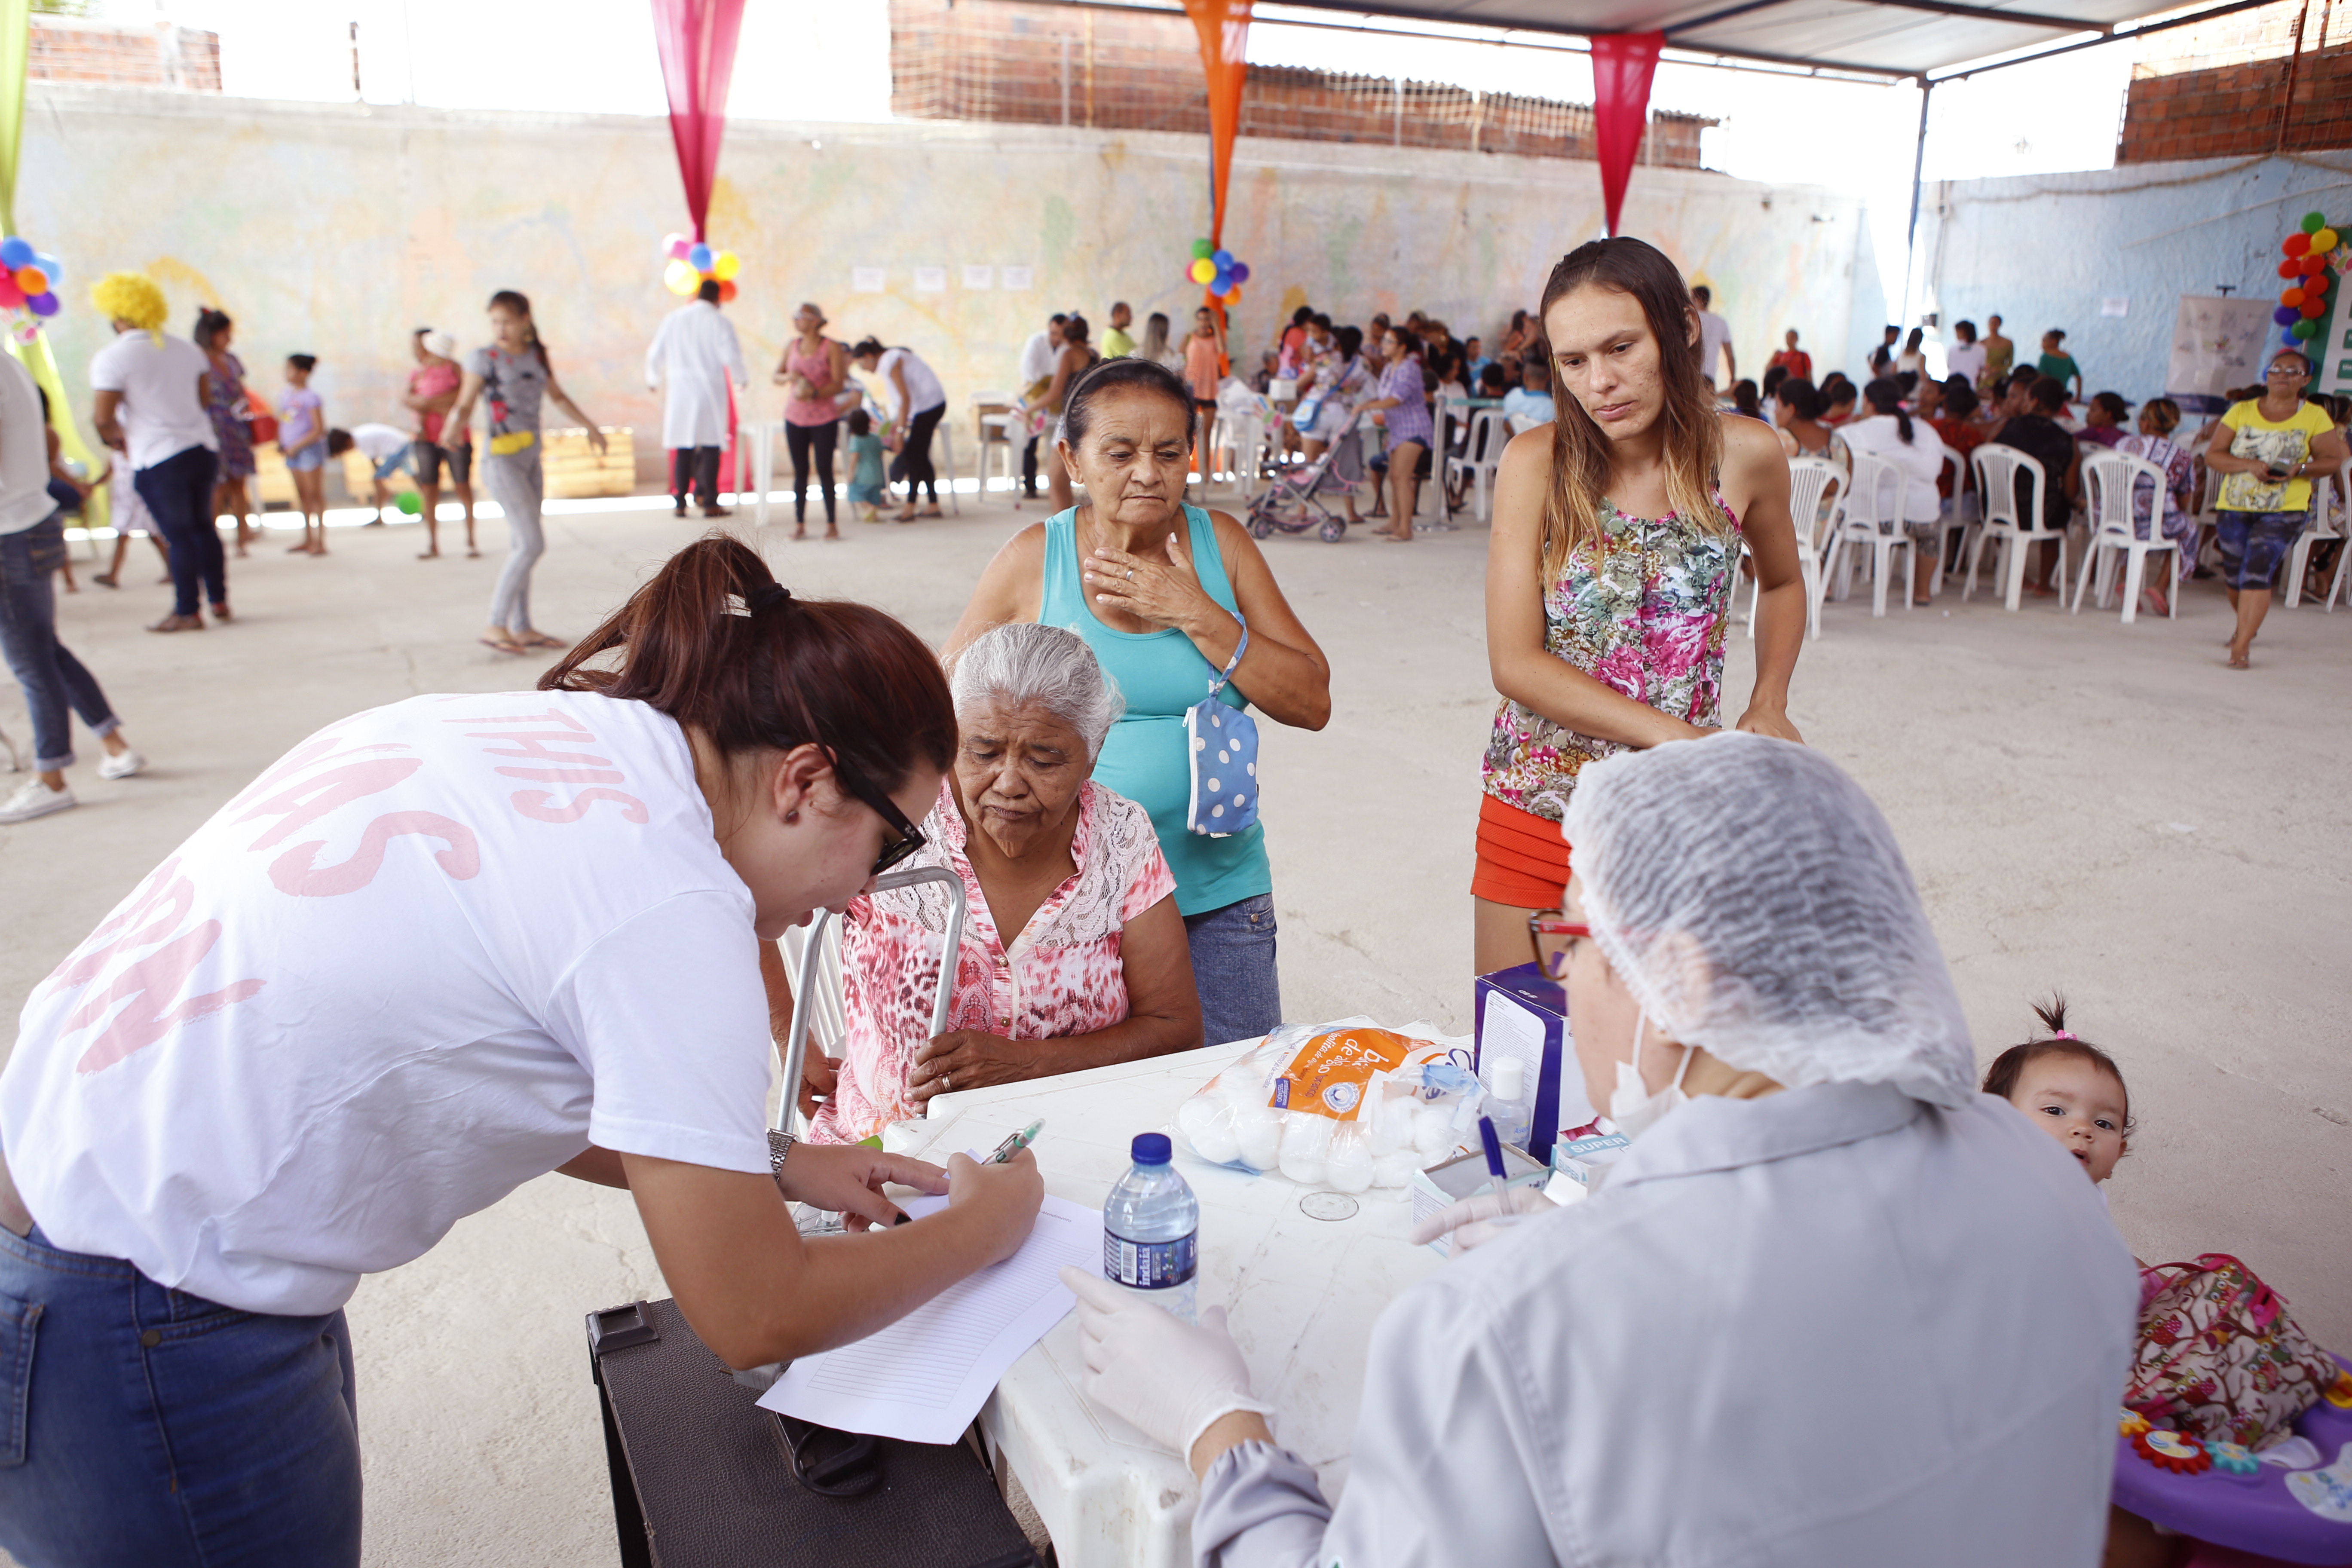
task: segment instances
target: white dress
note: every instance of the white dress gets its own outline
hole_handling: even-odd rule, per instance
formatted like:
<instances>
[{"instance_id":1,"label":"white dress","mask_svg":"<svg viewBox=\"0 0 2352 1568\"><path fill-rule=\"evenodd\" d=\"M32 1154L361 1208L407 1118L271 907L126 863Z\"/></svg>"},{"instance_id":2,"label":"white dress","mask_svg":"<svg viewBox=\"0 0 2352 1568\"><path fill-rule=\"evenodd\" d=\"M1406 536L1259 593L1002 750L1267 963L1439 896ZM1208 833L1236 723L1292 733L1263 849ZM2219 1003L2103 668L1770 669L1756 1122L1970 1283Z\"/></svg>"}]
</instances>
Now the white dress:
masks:
<instances>
[{"instance_id":1,"label":"white dress","mask_svg":"<svg viewBox=\"0 0 2352 1568\"><path fill-rule=\"evenodd\" d=\"M697 300L667 315L647 351L646 372L648 387L666 390L662 440L666 448L724 446L728 437L728 381L739 388L749 385L745 363L734 329L716 304Z\"/></svg>"}]
</instances>

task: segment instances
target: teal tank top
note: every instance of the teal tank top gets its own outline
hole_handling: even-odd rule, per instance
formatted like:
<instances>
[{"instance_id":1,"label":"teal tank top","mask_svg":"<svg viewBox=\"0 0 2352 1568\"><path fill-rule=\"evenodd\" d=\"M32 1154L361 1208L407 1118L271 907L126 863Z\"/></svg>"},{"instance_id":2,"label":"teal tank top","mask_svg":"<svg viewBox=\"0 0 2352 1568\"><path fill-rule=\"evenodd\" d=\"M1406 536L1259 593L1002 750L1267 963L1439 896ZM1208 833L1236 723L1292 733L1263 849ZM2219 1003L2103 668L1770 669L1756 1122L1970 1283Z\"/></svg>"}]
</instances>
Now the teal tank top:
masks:
<instances>
[{"instance_id":1,"label":"teal tank top","mask_svg":"<svg viewBox=\"0 0 2352 1568\"><path fill-rule=\"evenodd\" d=\"M1176 881L1179 913L1193 917L1272 890L1262 824L1224 838L1192 834L1185 826L1191 787L1183 714L1208 695L1218 672L1181 631L1171 628L1137 634L1110 629L1095 616L1081 583L1073 509L1047 521L1040 620L1082 636L1126 698L1126 712L1103 743L1092 777L1146 808ZM1240 615L1208 512L1189 505L1184 507L1192 560L1203 588L1217 604ZM1237 709L1248 705L1235 683L1228 682L1218 700Z\"/></svg>"}]
</instances>

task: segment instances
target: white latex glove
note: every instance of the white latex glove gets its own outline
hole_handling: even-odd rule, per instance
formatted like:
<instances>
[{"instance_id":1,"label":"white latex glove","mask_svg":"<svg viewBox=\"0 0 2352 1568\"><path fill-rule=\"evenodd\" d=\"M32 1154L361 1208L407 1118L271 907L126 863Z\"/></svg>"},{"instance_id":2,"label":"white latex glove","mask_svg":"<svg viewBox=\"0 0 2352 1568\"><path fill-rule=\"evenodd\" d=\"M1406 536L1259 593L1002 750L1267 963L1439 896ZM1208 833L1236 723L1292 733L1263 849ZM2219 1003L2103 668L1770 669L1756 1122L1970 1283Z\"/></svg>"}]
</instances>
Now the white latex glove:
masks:
<instances>
[{"instance_id":1,"label":"white latex glove","mask_svg":"<svg viewBox=\"0 0 2352 1568\"><path fill-rule=\"evenodd\" d=\"M1084 1389L1090 1398L1186 1458L1202 1433L1219 1417L1241 1410L1271 1415L1273 1407L1251 1394L1248 1368L1226 1329L1223 1308L1209 1308L1198 1327L1186 1325L1160 1307L1138 1300L1100 1275L1064 1265L1059 1277L1076 1297L1087 1374Z\"/></svg>"},{"instance_id":2,"label":"white latex glove","mask_svg":"<svg viewBox=\"0 0 2352 1568\"><path fill-rule=\"evenodd\" d=\"M1559 1206L1534 1187L1511 1187L1499 1194L1487 1192L1455 1203L1416 1226L1407 1238L1412 1245L1425 1245L1451 1233L1451 1258L1456 1258L1480 1245L1496 1239L1505 1229L1530 1218L1555 1212Z\"/></svg>"}]
</instances>

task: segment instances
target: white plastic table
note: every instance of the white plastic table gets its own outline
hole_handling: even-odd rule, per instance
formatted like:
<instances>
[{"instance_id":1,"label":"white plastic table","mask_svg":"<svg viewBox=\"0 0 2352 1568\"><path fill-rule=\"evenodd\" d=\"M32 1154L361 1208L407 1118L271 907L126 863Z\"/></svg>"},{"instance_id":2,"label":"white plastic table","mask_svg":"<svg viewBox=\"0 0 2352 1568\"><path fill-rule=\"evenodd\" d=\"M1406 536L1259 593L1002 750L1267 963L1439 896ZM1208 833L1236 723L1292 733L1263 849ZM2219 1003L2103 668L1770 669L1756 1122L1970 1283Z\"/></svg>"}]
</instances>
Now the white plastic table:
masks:
<instances>
[{"instance_id":1,"label":"white plastic table","mask_svg":"<svg viewBox=\"0 0 2352 1568\"><path fill-rule=\"evenodd\" d=\"M1406 1243L1412 1205L1401 1190L1376 1189L1355 1197L1356 1215L1335 1222L1308 1217L1300 1204L1311 1192L1276 1174L1253 1176L1179 1155L1177 1165L1201 1201L1199 1306L1224 1305L1258 1394L1276 1405L1276 1437L1315 1465L1326 1495L1336 1500L1345 1479L1372 1321L1396 1294L1442 1265L1435 1254ZM1083 1355L1073 1313L1011 1368L980 1415L984 1434L1029 1493L1066 1568L1179 1568L1189 1563L1197 1485L1185 1461L1085 1400ZM1098 1208L1128 1165L1133 1134L1171 1129L1179 1103L1256 1040L1025 1082L935 1097L909 1152L936 1161L965 1149L985 1152L1037 1116L1046 1120L1034 1149L1049 1193Z\"/></svg>"}]
</instances>

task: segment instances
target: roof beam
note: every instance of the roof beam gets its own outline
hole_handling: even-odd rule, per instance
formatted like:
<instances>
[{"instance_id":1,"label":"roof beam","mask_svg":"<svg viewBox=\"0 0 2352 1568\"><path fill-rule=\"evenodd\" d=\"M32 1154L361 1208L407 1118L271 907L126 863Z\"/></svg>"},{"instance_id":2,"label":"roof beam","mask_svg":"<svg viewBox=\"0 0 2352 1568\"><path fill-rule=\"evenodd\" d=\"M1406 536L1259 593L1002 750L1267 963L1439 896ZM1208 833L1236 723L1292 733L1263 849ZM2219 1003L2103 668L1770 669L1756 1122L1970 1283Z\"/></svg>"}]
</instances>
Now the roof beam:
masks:
<instances>
[{"instance_id":1,"label":"roof beam","mask_svg":"<svg viewBox=\"0 0 2352 1568\"><path fill-rule=\"evenodd\" d=\"M2063 33L2092 31L2106 34L2112 32L2112 25L2085 22L2059 16L1961 4L1955 0L1870 0L1870 3L1897 9L1919 11L1947 16L2042 27ZM1739 3L1687 21L1668 25L1664 30L1669 37L1712 26L1757 11L1773 8L1792 0L1743 0Z\"/></svg>"},{"instance_id":2,"label":"roof beam","mask_svg":"<svg viewBox=\"0 0 2352 1568\"><path fill-rule=\"evenodd\" d=\"M1989 71L2041 61L2088 48L2153 36L2158 33L2194 25L2274 3L2278 0L2232 0L2226 4L2160 22L2118 31L2110 26L2104 37L2051 47L1984 66L1955 70L1931 77L1937 82L1959 80ZM2089 30L2088 24L2077 24L2074 30Z\"/></svg>"},{"instance_id":3,"label":"roof beam","mask_svg":"<svg viewBox=\"0 0 2352 1568\"><path fill-rule=\"evenodd\" d=\"M1369 10L1362 0L1279 0L1286 5L1383 16L1455 26L1481 26L1517 33L1536 33L1590 38L1601 30L1570 25L1547 26L1525 22L1501 23L1464 16L1456 7L1380 0ZM1787 68L1849 72L1894 81L1919 76L1918 68L1790 56L1701 42L1678 42L1668 29L1668 44L1675 48L1737 60L1747 60ZM1115 6L1110 8L1160 9L1150 5ZM1258 16L1258 20L1276 25L1279 18ZM2084 30L2083 25L2068 23L2068 30ZM1095 0L1076 0L1078 4L1098 3ZM1769 0L1780 5L1787 0Z\"/></svg>"}]
</instances>

